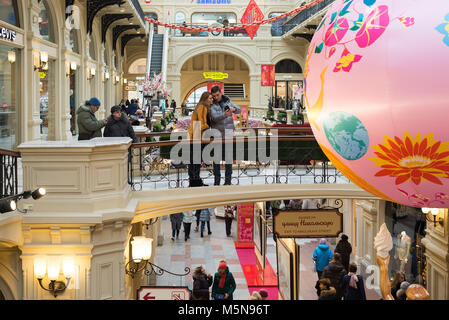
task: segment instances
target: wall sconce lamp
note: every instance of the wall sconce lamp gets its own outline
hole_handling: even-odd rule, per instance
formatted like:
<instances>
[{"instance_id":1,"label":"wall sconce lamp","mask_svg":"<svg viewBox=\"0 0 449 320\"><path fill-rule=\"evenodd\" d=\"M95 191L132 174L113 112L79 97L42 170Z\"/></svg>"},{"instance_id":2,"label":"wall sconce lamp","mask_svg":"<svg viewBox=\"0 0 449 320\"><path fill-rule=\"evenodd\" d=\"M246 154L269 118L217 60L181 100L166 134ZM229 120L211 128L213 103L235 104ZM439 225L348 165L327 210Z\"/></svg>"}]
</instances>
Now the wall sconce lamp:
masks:
<instances>
[{"instance_id":1,"label":"wall sconce lamp","mask_svg":"<svg viewBox=\"0 0 449 320\"><path fill-rule=\"evenodd\" d=\"M126 83L128 82L126 78L124 78L124 84L128 84Z\"/></svg>"},{"instance_id":2,"label":"wall sconce lamp","mask_svg":"<svg viewBox=\"0 0 449 320\"><path fill-rule=\"evenodd\" d=\"M438 216L440 209L438 208L427 208L423 207L425 208L421 208L422 212L426 215L426 220L427 220L434 223L434 227L436 227L438 222L442 227L444 224L444 220L442 217L438 217ZM432 219L430 218L431 215ZM429 215L430 212L430 216Z\"/></svg>"},{"instance_id":3,"label":"wall sconce lamp","mask_svg":"<svg viewBox=\"0 0 449 320\"><path fill-rule=\"evenodd\" d=\"M22 213L27 213L27 209L23 210L21 210L17 207L17 203L21 198L27 199L31 197L35 200L37 200L41 198L46 195L46 189L44 188L39 188L34 191L24 191L23 193L16 195L9 196L2 198L0 198L0 214L5 213L17 210L18 211Z\"/></svg>"},{"instance_id":4,"label":"wall sconce lamp","mask_svg":"<svg viewBox=\"0 0 449 320\"><path fill-rule=\"evenodd\" d=\"M91 78L95 77L96 73L96 69L95 68L91 68L90 71Z\"/></svg>"},{"instance_id":5,"label":"wall sconce lamp","mask_svg":"<svg viewBox=\"0 0 449 320\"><path fill-rule=\"evenodd\" d=\"M118 84L120 82L120 78L121 77L117 76L115 78L115 84Z\"/></svg>"},{"instance_id":6,"label":"wall sconce lamp","mask_svg":"<svg viewBox=\"0 0 449 320\"><path fill-rule=\"evenodd\" d=\"M166 272L173 275L178 276L187 276L190 272L190 268L187 267L184 269L185 273L183 274L179 274L173 273L162 268L150 262L149 259L151 258L152 250L152 245L153 239L142 236L134 236L132 241L130 241L132 250L132 257L126 265L125 270L126 274L134 278L135 274L139 272L144 270L145 275L150 276L153 272L157 276L161 276ZM149 266L151 269L146 268Z\"/></svg>"},{"instance_id":7,"label":"wall sconce lamp","mask_svg":"<svg viewBox=\"0 0 449 320\"><path fill-rule=\"evenodd\" d=\"M74 276L74 263L73 259L67 257L63 259L62 264L62 271L67 281L59 281L60 271L60 266L61 262L59 257L52 257L48 259L44 257L40 257L34 260L34 273L39 283L40 287L44 290L49 292L56 298L58 294L63 293L70 283L71 278ZM50 283L46 285L44 285L43 281L46 275Z\"/></svg>"},{"instance_id":8,"label":"wall sconce lamp","mask_svg":"<svg viewBox=\"0 0 449 320\"><path fill-rule=\"evenodd\" d=\"M105 79L106 81L109 80L110 76L109 72L105 72Z\"/></svg>"},{"instance_id":9,"label":"wall sconce lamp","mask_svg":"<svg viewBox=\"0 0 449 320\"><path fill-rule=\"evenodd\" d=\"M16 55L15 51L9 51L8 54L8 61L12 64L16 62Z\"/></svg>"},{"instance_id":10,"label":"wall sconce lamp","mask_svg":"<svg viewBox=\"0 0 449 320\"><path fill-rule=\"evenodd\" d=\"M48 53L46 52L40 52L38 56L36 54L34 57L34 68L35 72L37 70L40 72L47 71L48 69Z\"/></svg>"}]
</instances>

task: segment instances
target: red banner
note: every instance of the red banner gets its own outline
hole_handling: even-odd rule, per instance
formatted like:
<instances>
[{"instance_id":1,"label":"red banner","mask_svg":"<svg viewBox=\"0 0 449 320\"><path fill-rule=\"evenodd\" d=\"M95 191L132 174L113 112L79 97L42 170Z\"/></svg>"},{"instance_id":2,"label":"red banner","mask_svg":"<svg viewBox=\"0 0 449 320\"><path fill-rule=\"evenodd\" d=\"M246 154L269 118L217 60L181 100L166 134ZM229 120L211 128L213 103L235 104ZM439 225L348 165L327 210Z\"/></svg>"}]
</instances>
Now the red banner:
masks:
<instances>
[{"instance_id":1,"label":"red banner","mask_svg":"<svg viewBox=\"0 0 449 320\"><path fill-rule=\"evenodd\" d=\"M208 83L207 88L208 92L211 92L211 89L215 86L219 86L222 94L224 94L224 83L220 82L221 83Z\"/></svg>"},{"instance_id":2,"label":"red banner","mask_svg":"<svg viewBox=\"0 0 449 320\"><path fill-rule=\"evenodd\" d=\"M262 65L261 68L261 86L275 86L275 65Z\"/></svg>"},{"instance_id":3,"label":"red banner","mask_svg":"<svg viewBox=\"0 0 449 320\"><path fill-rule=\"evenodd\" d=\"M253 244L253 228L254 222L253 224L254 214L254 203L248 203L246 204L242 204L237 206L238 228L238 238L237 242L240 244Z\"/></svg>"},{"instance_id":4,"label":"red banner","mask_svg":"<svg viewBox=\"0 0 449 320\"><path fill-rule=\"evenodd\" d=\"M250 1L241 19L241 23L244 24L251 24L254 22L258 21L262 21L264 17L264 15L255 1L256 0L250 0ZM260 25L255 25L244 28L247 32L251 39L253 39L258 30Z\"/></svg>"}]
</instances>

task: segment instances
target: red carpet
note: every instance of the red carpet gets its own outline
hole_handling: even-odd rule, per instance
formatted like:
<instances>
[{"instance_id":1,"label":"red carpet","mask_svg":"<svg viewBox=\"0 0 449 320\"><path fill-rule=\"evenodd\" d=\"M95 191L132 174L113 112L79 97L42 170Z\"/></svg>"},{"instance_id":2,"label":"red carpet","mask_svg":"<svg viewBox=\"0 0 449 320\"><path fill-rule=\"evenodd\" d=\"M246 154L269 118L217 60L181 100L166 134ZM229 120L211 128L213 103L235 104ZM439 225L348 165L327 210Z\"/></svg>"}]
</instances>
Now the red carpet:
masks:
<instances>
[{"instance_id":1,"label":"red carpet","mask_svg":"<svg viewBox=\"0 0 449 320\"><path fill-rule=\"evenodd\" d=\"M273 269L266 259L266 266L262 275L257 266L258 262L256 255L253 248L250 249L240 248L236 246L236 251L246 279L248 288L251 294L255 290L260 291L258 290L265 289L269 294L268 300L278 300L278 290L277 288L278 284L277 277Z\"/></svg>"}]
</instances>

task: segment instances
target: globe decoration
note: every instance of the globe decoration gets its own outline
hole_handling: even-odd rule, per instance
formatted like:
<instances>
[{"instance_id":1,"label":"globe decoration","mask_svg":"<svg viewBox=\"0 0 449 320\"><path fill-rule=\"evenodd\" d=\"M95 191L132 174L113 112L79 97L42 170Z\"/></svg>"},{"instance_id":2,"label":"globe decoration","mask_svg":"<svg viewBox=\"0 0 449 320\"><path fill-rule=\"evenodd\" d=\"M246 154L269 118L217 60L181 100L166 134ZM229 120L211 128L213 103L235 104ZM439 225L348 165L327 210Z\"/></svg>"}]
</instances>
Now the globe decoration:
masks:
<instances>
[{"instance_id":1,"label":"globe decoration","mask_svg":"<svg viewBox=\"0 0 449 320\"><path fill-rule=\"evenodd\" d=\"M308 117L318 143L335 166L354 183L371 193L386 200L416 207L428 207L449 208L449 0L336 0L318 27L309 47L305 68L305 99Z\"/></svg>"}]
</instances>

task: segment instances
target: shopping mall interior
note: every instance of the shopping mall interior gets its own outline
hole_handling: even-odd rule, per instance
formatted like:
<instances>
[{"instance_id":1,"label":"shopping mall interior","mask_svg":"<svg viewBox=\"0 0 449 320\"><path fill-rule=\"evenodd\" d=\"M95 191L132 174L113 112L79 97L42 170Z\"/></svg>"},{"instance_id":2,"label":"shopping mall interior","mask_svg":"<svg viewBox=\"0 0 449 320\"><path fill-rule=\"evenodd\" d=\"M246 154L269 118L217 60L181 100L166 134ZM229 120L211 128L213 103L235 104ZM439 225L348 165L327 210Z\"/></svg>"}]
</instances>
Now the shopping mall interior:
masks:
<instances>
[{"instance_id":1,"label":"shopping mall interior","mask_svg":"<svg viewBox=\"0 0 449 320\"><path fill-rule=\"evenodd\" d=\"M0 154L1 158L0 223L0 300L198 300L202 265L207 299L258 300L449 300L449 133L444 115L448 107L449 2L437 0L432 5L422 0L334 0L0 0ZM232 136L192 137L200 107L207 108L207 133L231 128ZM110 134L117 105L129 133ZM100 124L86 133L85 114ZM416 66L420 66L421 80L416 81Z\"/></svg>"}]
</instances>

